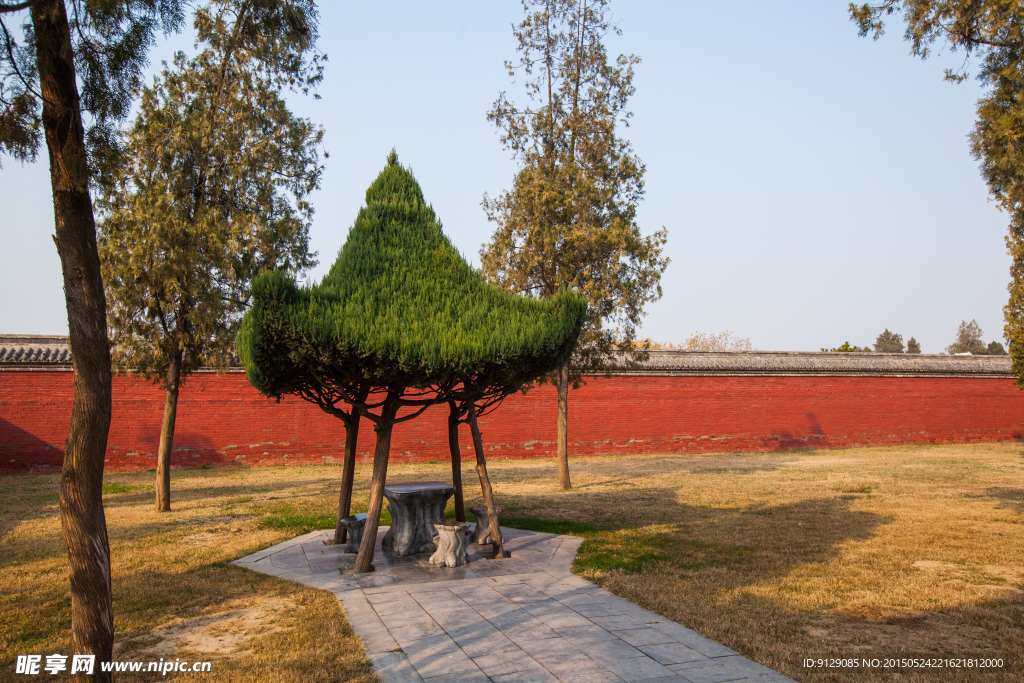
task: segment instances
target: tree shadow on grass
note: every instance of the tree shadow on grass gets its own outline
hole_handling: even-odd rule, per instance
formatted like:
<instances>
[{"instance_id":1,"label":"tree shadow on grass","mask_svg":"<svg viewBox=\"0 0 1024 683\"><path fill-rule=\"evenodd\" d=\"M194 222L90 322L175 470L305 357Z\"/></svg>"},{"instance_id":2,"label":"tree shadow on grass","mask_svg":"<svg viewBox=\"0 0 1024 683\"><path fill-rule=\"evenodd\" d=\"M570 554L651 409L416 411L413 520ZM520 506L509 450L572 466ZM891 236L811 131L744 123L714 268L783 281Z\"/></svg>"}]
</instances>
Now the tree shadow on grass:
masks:
<instances>
[{"instance_id":1,"label":"tree shadow on grass","mask_svg":"<svg viewBox=\"0 0 1024 683\"><path fill-rule=\"evenodd\" d=\"M730 590L791 572L797 566L828 561L839 554L843 543L870 538L879 526L890 523L893 518L851 508L852 496L805 499L791 504L771 505L757 503L738 507L706 507L677 502L678 488L636 488L602 495L600 500L582 501L576 499L561 507L548 496L532 501L529 496L503 495L503 503L509 511L501 517L503 526L582 536L587 540L581 547L574 568L579 572L636 574L663 563L689 572L712 568L733 568L722 575L721 590Z\"/></svg>"},{"instance_id":2,"label":"tree shadow on grass","mask_svg":"<svg viewBox=\"0 0 1024 683\"><path fill-rule=\"evenodd\" d=\"M638 577L616 577L607 583L608 589L698 631L748 657L797 680L807 682L865 680L898 680L925 683L946 682L1019 680L1024 670L1024 601L1018 592L990 595L969 604L926 610L872 604L809 610L792 601L784 594L771 594L764 591L740 590L721 599L708 602L679 589L678 576L667 572ZM839 659L912 659L955 658L1000 659L1004 665L985 674L976 668L966 673L963 668L898 668L866 670L860 667L824 671L807 668L803 663L806 658Z\"/></svg>"},{"instance_id":3,"label":"tree shadow on grass","mask_svg":"<svg viewBox=\"0 0 1024 683\"><path fill-rule=\"evenodd\" d=\"M1024 488L997 487L993 487L985 490L985 494L1003 503L998 507L1011 509L1018 513L1024 514Z\"/></svg>"},{"instance_id":4,"label":"tree shadow on grass","mask_svg":"<svg viewBox=\"0 0 1024 683\"><path fill-rule=\"evenodd\" d=\"M796 458L762 453L712 453L702 454L661 456L655 455L629 457L629 468L638 472L628 477L621 477L623 465L619 458L593 461L583 458L575 465L576 470L589 476L602 475L617 477L615 482L598 481L574 484L575 489L592 488L603 484L619 482L632 482L638 477L668 474L720 473L747 474L776 471L790 463ZM537 476L536 469L516 471L514 465L503 463L502 476L506 478L524 477L532 478Z\"/></svg>"},{"instance_id":5,"label":"tree shadow on grass","mask_svg":"<svg viewBox=\"0 0 1024 683\"><path fill-rule=\"evenodd\" d=\"M861 578L856 555L848 571L842 561L850 545L866 541L897 520L891 516L858 509L859 494L815 497L782 504L750 503L748 498L732 506L707 507L679 502L680 489L668 487L604 492L602 501L504 494L502 504L513 509L501 519L508 526L584 537L572 570L645 607L690 627L800 681L848 681L851 671L821 673L801 667L802 657L967 656L1002 656L1024 666L1024 593L1009 586L980 593L978 600L944 605L931 611L876 604L891 586L872 585L872 578ZM988 493L1017 507L1023 502L1021 489L997 489ZM938 675L929 670L929 680L966 680L953 669ZM840 596L837 609L823 608L831 584ZM881 563L883 575L894 558L887 557L868 561ZM921 596L907 594L907 604L916 604ZM864 581L863 590L850 588Z\"/></svg>"},{"instance_id":6,"label":"tree shadow on grass","mask_svg":"<svg viewBox=\"0 0 1024 683\"><path fill-rule=\"evenodd\" d=\"M311 479L279 483L265 482L254 485L248 484L203 487L197 486L184 489L176 489L174 473L172 473L171 490L171 500L172 512L191 503L217 497L232 496L250 496L254 494L263 494L310 486L324 486L326 482L322 479ZM154 500L153 487L147 486L146 490L130 493L122 493L104 496L104 508L129 507ZM211 476L224 476L224 471L211 470ZM182 478L179 473L179 486ZM273 497L267 500L278 500ZM340 485L340 470L338 481Z\"/></svg>"}]
</instances>

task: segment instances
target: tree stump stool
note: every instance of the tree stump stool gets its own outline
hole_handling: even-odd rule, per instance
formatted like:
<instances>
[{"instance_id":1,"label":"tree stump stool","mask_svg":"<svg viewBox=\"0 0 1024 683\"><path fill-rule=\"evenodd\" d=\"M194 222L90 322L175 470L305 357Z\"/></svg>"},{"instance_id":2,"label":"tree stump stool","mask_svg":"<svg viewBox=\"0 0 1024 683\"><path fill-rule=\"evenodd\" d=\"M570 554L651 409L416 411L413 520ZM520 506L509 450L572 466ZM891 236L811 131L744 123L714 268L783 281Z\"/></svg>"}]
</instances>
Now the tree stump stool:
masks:
<instances>
[{"instance_id":1,"label":"tree stump stool","mask_svg":"<svg viewBox=\"0 0 1024 683\"><path fill-rule=\"evenodd\" d=\"M445 522L433 524L437 532L435 539L437 546L436 550L429 560L429 564L435 564L442 567L446 566L451 567L462 565L468 563L468 556L466 548L468 524L463 522Z\"/></svg>"},{"instance_id":2,"label":"tree stump stool","mask_svg":"<svg viewBox=\"0 0 1024 683\"><path fill-rule=\"evenodd\" d=\"M358 513L342 519L341 523L345 528L347 532L348 542L344 548L344 553L358 553L364 530L367 517L367 513Z\"/></svg>"},{"instance_id":3,"label":"tree stump stool","mask_svg":"<svg viewBox=\"0 0 1024 683\"><path fill-rule=\"evenodd\" d=\"M491 542L488 513L486 507L471 507L470 510L474 516L476 521L476 525L473 534L473 540L478 544L483 545ZM500 515L503 508L495 508L496 513Z\"/></svg>"}]
</instances>

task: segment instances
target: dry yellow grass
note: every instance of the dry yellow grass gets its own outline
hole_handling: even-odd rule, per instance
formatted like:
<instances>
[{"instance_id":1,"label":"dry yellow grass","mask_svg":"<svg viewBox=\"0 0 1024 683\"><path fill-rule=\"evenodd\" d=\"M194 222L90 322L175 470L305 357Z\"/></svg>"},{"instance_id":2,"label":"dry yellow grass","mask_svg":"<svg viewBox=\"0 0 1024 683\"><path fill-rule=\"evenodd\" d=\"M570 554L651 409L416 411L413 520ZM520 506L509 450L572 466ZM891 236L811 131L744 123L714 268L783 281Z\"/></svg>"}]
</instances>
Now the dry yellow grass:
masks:
<instances>
[{"instance_id":1,"label":"dry yellow grass","mask_svg":"<svg viewBox=\"0 0 1024 683\"><path fill-rule=\"evenodd\" d=\"M644 606L687 625L801 681L882 679L881 673L815 672L799 666L803 656L999 655L1015 667L989 676L951 671L903 675L899 680L1024 680L1024 458L1019 444L983 444L742 455L668 456L574 459L574 490L559 492L553 460L491 462L497 499L510 523L585 535L575 571ZM237 569L224 563L311 528L330 526L340 473L338 466L174 471L174 513L152 512L152 473L107 474L107 512L111 538L118 651L122 660L186 655L189 648L210 648L214 680L371 680L362 652L331 594ZM57 475L4 477L0 486L0 680L11 676L16 654L67 652L68 607L66 570L56 510ZM448 479L448 465L393 465L390 480ZM355 504L365 509L369 467L357 470ZM475 474L466 470L467 494L474 492Z\"/></svg>"},{"instance_id":2,"label":"dry yellow grass","mask_svg":"<svg viewBox=\"0 0 1024 683\"><path fill-rule=\"evenodd\" d=\"M528 525L586 535L574 570L614 592L673 619L801 681L892 679L879 672L814 672L799 665L803 657L882 657L894 655L998 656L1012 665L991 675L950 670L903 675L899 680L1024 680L1024 451L1019 444L978 444L721 456L676 456L576 461L572 493L553 492L554 468L544 463L519 463L494 468L501 502L517 516L539 518Z\"/></svg>"},{"instance_id":3,"label":"dry yellow grass","mask_svg":"<svg viewBox=\"0 0 1024 683\"><path fill-rule=\"evenodd\" d=\"M323 496L334 484L334 471L305 468L250 469L173 471L173 513L153 512L153 473L107 474L105 486L106 511L112 558L112 581L116 631L115 660L151 661L183 659L212 662L211 671L200 676L205 681L372 681L376 679L333 594L234 567L227 562L296 535L292 528L264 528L268 520L287 519L287 506ZM3 477L0 485L0 680L25 680L14 674L17 654L68 654L70 615L66 555L61 541L57 505L58 475ZM118 679L155 680L153 675L117 674ZM183 674L178 677L195 679L198 674Z\"/></svg>"}]
</instances>

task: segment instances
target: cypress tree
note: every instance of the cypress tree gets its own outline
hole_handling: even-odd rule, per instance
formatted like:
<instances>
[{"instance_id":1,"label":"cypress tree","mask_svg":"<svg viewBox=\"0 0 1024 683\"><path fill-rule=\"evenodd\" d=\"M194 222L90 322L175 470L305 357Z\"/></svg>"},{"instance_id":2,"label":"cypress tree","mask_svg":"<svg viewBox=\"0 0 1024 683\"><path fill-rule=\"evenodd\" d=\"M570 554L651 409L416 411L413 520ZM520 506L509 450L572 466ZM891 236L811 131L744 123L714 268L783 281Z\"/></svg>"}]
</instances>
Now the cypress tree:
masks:
<instances>
[{"instance_id":1,"label":"cypress tree","mask_svg":"<svg viewBox=\"0 0 1024 683\"><path fill-rule=\"evenodd\" d=\"M385 167L367 191L366 200L333 267L318 285L301 287L287 274L276 270L256 277L252 284L252 306L244 317L238 339L238 351L250 382L266 396L299 395L341 418L342 402L352 407L348 414L363 416L373 422L377 438L367 523L355 570L369 570L381 506L393 424L415 418L434 403L457 402L472 426L485 501L491 499L475 419L479 406L495 406L506 395L566 362L577 343L588 308L581 295L564 289L545 301L512 293L489 283L452 246L411 172L400 165L393 150Z\"/></svg>"}]
</instances>

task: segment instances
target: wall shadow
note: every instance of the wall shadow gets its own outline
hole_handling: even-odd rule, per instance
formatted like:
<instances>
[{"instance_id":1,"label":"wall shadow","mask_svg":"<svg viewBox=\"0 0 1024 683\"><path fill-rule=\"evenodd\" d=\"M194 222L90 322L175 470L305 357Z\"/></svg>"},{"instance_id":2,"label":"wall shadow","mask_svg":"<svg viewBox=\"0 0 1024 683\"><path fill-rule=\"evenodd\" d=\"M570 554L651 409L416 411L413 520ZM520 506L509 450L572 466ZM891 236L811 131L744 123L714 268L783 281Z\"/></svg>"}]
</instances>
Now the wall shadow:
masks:
<instances>
[{"instance_id":1,"label":"wall shadow","mask_svg":"<svg viewBox=\"0 0 1024 683\"><path fill-rule=\"evenodd\" d=\"M60 470L63 464L64 450L34 435L15 424L0 417L0 474L51 472Z\"/></svg>"},{"instance_id":2,"label":"wall shadow","mask_svg":"<svg viewBox=\"0 0 1024 683\"><path fill-rule=\"evenodd\" d=\"M802 450L828 447L829 437L824 431L815 413L805 413L810 425L810 435L804 436L795 436L790 430L782 430L770 436L761 437L760 442L765 449L771 451Z\"/></svg>"}]
</instances>

